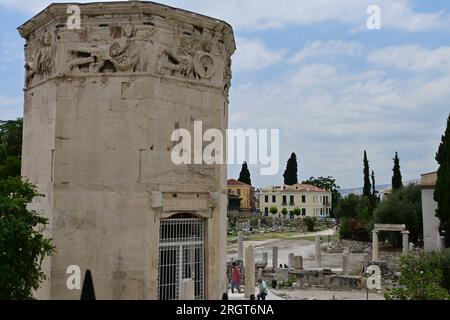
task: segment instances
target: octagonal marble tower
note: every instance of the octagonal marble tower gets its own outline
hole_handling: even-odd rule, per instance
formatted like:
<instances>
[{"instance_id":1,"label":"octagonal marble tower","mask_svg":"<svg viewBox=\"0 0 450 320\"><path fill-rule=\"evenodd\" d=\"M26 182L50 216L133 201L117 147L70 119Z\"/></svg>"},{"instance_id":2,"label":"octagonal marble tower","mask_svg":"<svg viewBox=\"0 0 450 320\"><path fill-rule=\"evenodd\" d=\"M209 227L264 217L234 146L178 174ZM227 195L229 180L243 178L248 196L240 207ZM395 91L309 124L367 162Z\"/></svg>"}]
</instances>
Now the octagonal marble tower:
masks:
<instances>
[{"instance_id":1,"label":"octagonal marble tower","mask_svg":"<svg viewBox=\"0 0 450 320\"><path fill-rule=\"evenodd\" d=\"M235 50L233 31L227 23L212 18L150 2L130 1L80 4L81 29L68 30L68 4L53 4L20 27L19 32L26 41L25 53L26 65L22 175L36 185L44 197L35 200L31 207L50 219L46 231L54 240L57 252L43 264L48 279L36 293L37 299L79 299L82 291L67 287L68 266L79 266L82 277L89 268L92 272L97 299L177 299L179 295L179 281L185 278L194 278L196 299L219 299L224 291L226 268L226 165L174 165L171 160L171 151L176 143L170 141L174 129L184 128L193 133L194 121L203 121L203 129L216 128L226 132L228 121L228 93L231 77L231 56Z\"/></svg>"}]
</instances>

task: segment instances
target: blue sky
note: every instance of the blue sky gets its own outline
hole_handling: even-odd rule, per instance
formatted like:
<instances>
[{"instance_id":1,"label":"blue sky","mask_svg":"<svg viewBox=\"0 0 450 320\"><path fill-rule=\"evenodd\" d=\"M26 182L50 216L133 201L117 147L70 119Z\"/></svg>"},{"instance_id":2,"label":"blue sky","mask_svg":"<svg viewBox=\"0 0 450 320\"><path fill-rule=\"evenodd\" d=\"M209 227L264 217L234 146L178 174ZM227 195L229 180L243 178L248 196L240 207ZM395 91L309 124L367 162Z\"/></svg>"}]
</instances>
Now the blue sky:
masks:
<instances>
[{"instance_id":1,"label":"blue sky","mask_svg":"<svg viewBox=\"0 0 450 320\"><path fill-rule=\"evenodd\" d=\"M362 153L367 148L371 168L375 171L378 183L390 183L393 154L399 151L404 180L419 179L421 174L438 168L434 159L450 108L450 1L366 0L337 1L333 0L249 0L245 1L187 0L168 0L163 3L226 20L234 27L238 49L233 59L233 78L230 108L230 128L255 128L280 129L280 173L275 176L260 177L258 167L250 167L254 186L264 186L282 183L282 176L287 158L295 151L299 159L299 180L321 175L335 176L340 187L359 187L362 183ZM23 42L15 29L51 2L38 0L0 0L0 119L11 119L22 115L23 59ZM368 5L378 5L381 9L382 29L369 31L366 27ZM229 166L229 177L238 177L239 166Z\"/></svg>"}]
</instances>

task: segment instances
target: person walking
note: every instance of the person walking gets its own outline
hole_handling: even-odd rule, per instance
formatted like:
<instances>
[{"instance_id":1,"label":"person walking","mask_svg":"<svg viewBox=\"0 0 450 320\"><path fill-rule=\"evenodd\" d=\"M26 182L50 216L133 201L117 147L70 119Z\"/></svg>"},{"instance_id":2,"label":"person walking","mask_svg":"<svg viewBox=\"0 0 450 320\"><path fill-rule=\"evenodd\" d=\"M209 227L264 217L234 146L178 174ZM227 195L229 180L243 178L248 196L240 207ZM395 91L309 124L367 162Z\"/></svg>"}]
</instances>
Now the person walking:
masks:
<instances>
[{"instance_id":1,"label":"person walking","mask_svg":"<svg viewBox=\"0 0 450 320\"><path fill-rule=\"evenodd\" d=\"M232 264L231 287L231 291L233 295L234 293L234 289L236 288L239 294L240 293L241 293L240 285L241 275L240 269L234 261Z\"/></svg>"},{"instance_id":2,"label":"person walking","mask_svg":"<svg viewBox=\"0 0 450 320\"><path fill-rule=\"evenodd\" d=\"M259 294L258 292L257 298L258 300L262 300L265 301L268 294L268 289L267 285L264 280L261 279L263 278L258 278L257 283L258 281Z\"/></svg>"}]
</instances>

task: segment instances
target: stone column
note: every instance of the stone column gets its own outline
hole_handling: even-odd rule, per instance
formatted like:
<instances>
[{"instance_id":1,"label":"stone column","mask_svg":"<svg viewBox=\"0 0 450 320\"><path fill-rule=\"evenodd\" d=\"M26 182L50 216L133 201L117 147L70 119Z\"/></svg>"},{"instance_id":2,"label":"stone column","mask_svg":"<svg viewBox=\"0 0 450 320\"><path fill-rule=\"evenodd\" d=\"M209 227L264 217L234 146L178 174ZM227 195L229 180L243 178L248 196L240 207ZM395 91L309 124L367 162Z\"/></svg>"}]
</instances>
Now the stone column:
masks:
<instances>
[{"instance_id":1,"label":"stone column","mask_svg":"<svg viewBox=\"0 0 450 320\"><path fill-rule=\"evenodd\" d=\"M404 255L408 254L409 250L409 231L402 231L403 249L403 255Z\"/></svg>"},{"instance_id":2,"label":"stone column","mask_svg":"<svg viewBox=\"0 0 450 320\"><path fill-rule=\"evenodd\" d=\"M374 230L372 232L372 261L378 261L379 259L379 250L378 245L379 247L378 236L378 231Z\"/></svg>"},{"instance_id":3,"label":"stone column","mask_svg":"<svg viewBox=\"0 0 450 320\"><path fill-rule=\"evenodd\" d=\"M262 260L264 264L268 264L268 253L266 252L265 251L262 255Z\"/></svg>"},{"instance_id":4,"label":"stone column","mask_svg":"<svg viewBox=\"0 0 450 320\"><path fill-rule=\"evenodd\" d=\"M261 228L261 219L258 219L258 230L262 229Z\"/></svg>"},{"instance_id":5,"label":"stone column","mask_svg":"<svg viewBox=\"0 0 450 320\"><path fill-rule=\"evenodd\" d=\"M342 266L342 273L345 277L346 276L348 275L349 259L349 253L344 251L343 255Z\"/></svg>"},{"instance_id":6,"label":"stone column","mask_svg":"<svg viewBox=\"0 0 450 320\"><path fill-rule=\"evenodd\" d=\"M293 267L294 263L294 254L292 253L291 252L288 256L288 268L291 269Z\"/></svg>"},{"instance_id":7,"label":"stone column","mask_svg":"<svg viewBox=\"0 0 450 320\"><path fill-rule=\"evenodd\" d=\"M253 246L250 246L246 248L245 253L245 298L250 299L251 295L255 295L255 265L254 250Z\"/></svg>"},{"instance_id":8,"label":"stone column","mask_svg":"<svg viewBox=\"0 0 450 320\"><path fill-rule=\"evenodd\" d=\"M278 266L278 247L274 246L273 248L272 259L272 266L275 270Z\"/></svg>"},{"instance_id":9,"label":"stone column","mask_svg":"<svg viewBox=\"0 0 450 320\"><path fill-rule=\"evenodd\" d=\"M184 279L181 281L180 288L180 300L195 300L194 280L192 279Z\"/></svg>"},{"instance_id":10,"label":"stone column","mask_svg":"<svg viewBox=\"0 0 450 320\"><path fill-rule=\"evenodd\" d=\"M243 232L241 231L239 232L238 233L238 255L237 259L242 261L243 259L244 250L243 243Z\"/></svg>"},{"instance_id":11,"label":"stone column","mask_svg":"<svg viewBox=\"0 0 450 320\"><path fill-rule=\"evenodd\" d=\"M321 268L321 241L320 236L316 236L315 239L315 263L317 268Z\"/></svg>"}]
</instances>

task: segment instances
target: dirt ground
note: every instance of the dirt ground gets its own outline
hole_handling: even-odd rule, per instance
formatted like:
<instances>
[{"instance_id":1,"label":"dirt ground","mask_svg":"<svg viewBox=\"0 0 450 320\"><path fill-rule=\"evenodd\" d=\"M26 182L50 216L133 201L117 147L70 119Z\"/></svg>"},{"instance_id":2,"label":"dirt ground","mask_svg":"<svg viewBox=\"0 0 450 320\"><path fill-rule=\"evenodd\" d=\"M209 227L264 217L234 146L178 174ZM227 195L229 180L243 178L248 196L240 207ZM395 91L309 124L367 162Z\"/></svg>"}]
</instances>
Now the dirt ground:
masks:
<instances>
[{"instance_id":1,"label":"dirt ground","mask_svg":"<svg viewBox=\"0 0 450 320\"><path fill-rule=\"evenodd\" d=\"M277 290L271 289L272 293L284 299L289 300L367 300L367 293L365 290L343 291L320 289L299 289ZM379 293L375 293L369 292L369 300L384 300L383 295Z\"/></svg>"}]
</instances>

